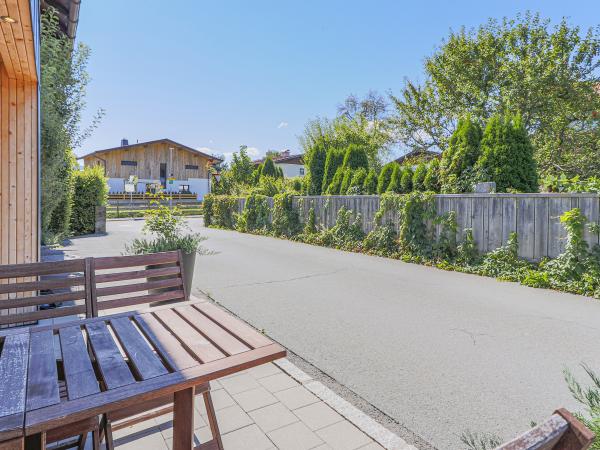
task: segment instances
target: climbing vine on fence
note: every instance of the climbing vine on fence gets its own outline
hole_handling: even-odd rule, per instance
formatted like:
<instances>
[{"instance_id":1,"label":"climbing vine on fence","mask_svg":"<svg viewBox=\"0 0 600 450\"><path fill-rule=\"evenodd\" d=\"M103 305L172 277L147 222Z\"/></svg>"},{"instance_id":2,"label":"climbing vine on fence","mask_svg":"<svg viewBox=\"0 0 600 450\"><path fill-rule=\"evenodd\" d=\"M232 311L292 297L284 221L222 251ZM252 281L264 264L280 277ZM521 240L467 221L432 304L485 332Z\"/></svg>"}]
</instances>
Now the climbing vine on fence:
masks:
<instances>
[{"instance_id":1,"label":"climbing vine on fence","mask_svg":"<svg viewBox=\"0 0 600 450\"><path fill-rule=\"evenodd\" d=\"M300 212L305 210L303 200L287 193L273 197L273 207L269 208L268 197L256 194L247 197L245 207L241 214L237 214L238 197L207 195L204 201L204 218L206 225L292 239L311 244L368 253L436 266L441 269L465 272L517 282L534 287L551 288L600 298L600 245L589 248L583 236L587 226L591 232L600 234L600 226L588 223L579 209L569 210L560 217L567 232L567 243L565 251L555 259L535 264L519 257L519 240L516 233L512 233L504 245L486 254L480 254L471 229L459 230L454 211L437 216L434 195L427 192L413 192L408 194L386 193L380 196L380 207L375 215L373 230L366 235L363 231L362 217L346 207L339 208L335 225L328 229L321 226L317 221L314 204L310 205L307 216L303 222ZM332 207L328 198L323 205L324 212ZM460 243L457 238L460 234L465 235Z\"/></svg>"}]
</instances>

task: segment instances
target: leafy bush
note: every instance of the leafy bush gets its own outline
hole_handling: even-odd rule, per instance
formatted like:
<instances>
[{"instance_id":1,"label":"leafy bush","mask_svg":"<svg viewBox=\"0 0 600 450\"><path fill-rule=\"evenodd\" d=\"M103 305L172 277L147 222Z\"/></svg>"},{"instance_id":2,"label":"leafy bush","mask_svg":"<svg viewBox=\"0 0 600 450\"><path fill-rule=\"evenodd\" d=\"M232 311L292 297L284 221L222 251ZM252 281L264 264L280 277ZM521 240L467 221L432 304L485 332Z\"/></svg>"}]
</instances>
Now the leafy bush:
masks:
<instances>
[{"instance_id":1,"label":"leafy bush","mask_svg":"<svg viewBox=\"0 0 600 450\"><path fill-rule=\"evenodd\" d=\"M541 184L544 190L548 192L583 192L600 193L600 177L593 176L587 179L581 179L578 175L571 178L569 178L564 173L559 176L553 175L547 175L541 180Z\"/></svg>"},{"instance_id":2,"label":"leafy bush","mask_svg":"<svg viewBox=\"0 0 600 450\"><path fill-rule=\"evenodd\" d=\"M316 221L315 212L314 208L310 208L309 211L307 220L304 226L303 233L305 235L311 235L316 233L317 232Z\"/></svg>"},{"instance_id":3,"label":"leafy bush","mask_svg":"<svg viewBox=\"0 0 600 450\"><path fill-rule=\"evenodd\" d=\"M426 163L421 162L416 168L413 175L412 180L412 186L413 190L418 191L425 191L425 180L428 170Z\"/></svg>"},{"instance_id":4,"label":"leafy bush","mask_svg":"<svg viewBox=\"0 0 600 450\"><path fill-rule=\"evenodd\" d=\"M436 192L440 192L440 164L439 159L435 158L430 163L428 167L426 175L424 181L424 186L426 191Z\"/></svg>"},{"instance_id":5,"label":"leafy bush","mask_svg":"<svg viewBox=\"0 0 600 450\"><path fill-rule=\"evenodd\" d=\"M480 145L482 137L482 133L479 124L472 120L469 115L459 121L456 129L450 138L447 148L443 151L440 166L440 179L442 191L452 193L459 192L463 192L464 186L459 184L465 171L473 167L478 160L481 154L481 149Z\"/></svg>"},{"instance_id":6,"label":"leafy bush","mask_svg":"<svg viewBox=\"0 0 600 450\"><path fill-rule=\"evenodd\" d=\"M512 281L519 281L525 278L529 273L532 266L526 260L519 258L518 254L519 246L517 233L512 232L504 245L485 255L479 268L478 272L484 275L498 278L503 280Z\"/></svg>"},{"instance_id":7,"label":"leafy bush","mask_svg":"<svg viewBox=\"0 0 600 450\"><path fill-rule=\"evenodd\" d=\"M507 192L511 191L526 192L538 192L538 178L536 166L533 156L533 149L520 117L503 116L495 115L488 122L481 143L481 156L476 165L476 170L484 174L488 179L481 177L483 181L495 181L497 192Z\"/></svg>"},{"instance_id":8,"label":"leafy bush","mask_svg":"<svg viewBox=\"0 0 600 450\"><path fill-rule=\"evenodd\" d=\"M342 207L338 212L337 216L336 223L333 227L323 232L318 238L318 242L322 245L345 249L353 249L364 237L361 224L361 217L359 213L352 221L352 211L347 209L346 207Z\"/></svg>"},{"instance_id":9,"label":"leafy bush","mask_svg":"<svg viewBox=\"0 0 600 450\"><path fill-rule=\"evenodd\" d=\"M406 166L402 171L400 182L400 189L401 193L405 193L406 194L412 192L413 188L413 171L411 167Z\"/></svg>"},{"instance_id":10,"label":"leafy bush","mask_svg":"<svg viewBox=\"0 0 600 450\"><path fill-rule=\"evenodd\" d=\"M282 194L278 194L273 198L274 204L272 214L272 229L275 236L292 237L299 233L302 227L297 210L293 206L293 196L287 192Z\"/></svg>"},{"instance_id":11,"label":"leafy bush","mask_svg":"<svg viewBox=\"0 0 600 450\"><path fill-rule=\"evenodd\" d=\"M204 222L205 226L213 226L223 228L234 229L236 221L235 216L238 209L238 201L236 197L221 195L208 194L204 198L203 206L204 216Z\"/></svg>"},{"instance_id":12,"label":"leafy bush","mask_svg":"<svg viewBox=\"0 0 600 450\"><path fill-rule=\"evenodd\" d=\"M393 224L384 224L382 225L376 225L372 231L365 237L363 247L366 250L385 256L391 256L398 252L398 243L397 239L398 235Z\"/></svg>"},{"instance_id":13,"label":"leafy bush","mask_svg":"<svg viewBox=\"0 0 600 450\"><path fill-rule=\"evenodd\" d=\"M372 195L377 193L377 186L378 182L377 177L375 170L371 169L368 174L364 181L362 189L363 193Z\"/></svg>"},{"instance_id":14,"label":"leafy bush","mask_svg":"<svg viewBox=\"0 0 600 450\"><path fill-rule=\"evenodd\" d=\"M457 224L455 211L449 211L449 212L436 218L436 222L440 225L440 235L435 245L434 256L438 259L453 261L456 258L458 249L457 238L458 225Z\"/></svg>"},{"instance_id":15,"label":"leafy bush","mask_svg":"<svg viewBox=\"0 0 600 450\"><path fill-rule=\"evenodd\" d=\"M96 207L106 205L108 193L108 186L102 166L95 166L93 167L88 167L81 171L74 172L73 183L73 202L71 218L71 230L75 235L95 233L95 215Z\"/></svg>"},{"instance_id":16,"label":"leafy bush","mask_svg":"<svg viewBox=\"0 0 600 450\"><path fill-rule=\"evenodd\" d=\"M392 173L397 163L392 162L383 166L379 175L377 185L377 194L381 194L387 191L391 181L392 177Z\"/></svg>"},{"instance_id":17,"label":"leafy bush","mask_svg":"<svg viewBox=\"0 0 600 450\"><path fill-rule=\"evenodd\" d=\"M432 194L425 193L413 192L413 193L402 196L399 205L399 240L400 250L411 256L426 257L430 257L433 250L433 233L428 224L436 217L435 208Z\"/></svg>"},{"instance_id":18,"label":"leafy bush","mask_svg":"<svg viewBox=\"0 0 600 450\"><path fill-rule=\"evenodd\" d=\"M465 230L465 234L464 241L458 245L457 252L457 256L456 261L460 264L467 267L475 266L479 262L480 258L479 252L473 235L473 230L469 228Z\"/></svg>"},{"instance_id":19,"label":"leafy bush","mask_svg":"<svg viewBox=\"0 0 600 450\"><path fill-rule=\"evenodd\" d=\"M184 253L208 254L209 252L200 245L206 238L198 234L186 234L188 235L178 236L171 239L167 239L163 237L152 239L136 238L129 244L125 244L125 253L134 255L139 254L145 254L180 250Z\"/></svg>"},{"instance_id":20,"label":"leafy bush","mask_svg":"<svg viewBox=\"0 0 600 450\"><path fill-rule=\"evenodd\" d=\"M254 231L264 232L268 230L270 226L270 209L268 205L268 197L260 194L251 194L246 199L244 208L241 214L237 218L236 225L236 229L243 232L256 232Z\"/></svg>"}]
</instances>

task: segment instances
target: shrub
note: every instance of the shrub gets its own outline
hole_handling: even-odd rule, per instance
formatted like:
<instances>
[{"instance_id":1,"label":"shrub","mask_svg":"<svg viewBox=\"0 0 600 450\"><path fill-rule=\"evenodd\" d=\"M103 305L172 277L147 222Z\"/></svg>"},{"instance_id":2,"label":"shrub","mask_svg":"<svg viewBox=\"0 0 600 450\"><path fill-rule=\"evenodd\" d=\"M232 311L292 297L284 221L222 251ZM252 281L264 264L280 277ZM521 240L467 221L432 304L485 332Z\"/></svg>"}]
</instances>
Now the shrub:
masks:
<instances>
[{"instance_id":1,"label":"shrub","mask_svg":"<svg viewBox=\"0 0 600 450\"><path fill-rule=\"evenodd\" d=\"M310 208L309 211L307 220L304 226L303 233L305 235L311 235L316 233L317 232L316 221L315 212L314 208Z\"/></svg>"},{"instance_id":2,"label":"shrub","mask_svg":"<svg viewBox=\"0 0 600 450\"><path fill-rule=\"evenodd\" d=\"M425 191L425 179L428 170L426 164L422 162L416 167L412 179L412 184L413 190L418 191Z\"/></svg>"},{"instance_id":3,"label":"shrub","mask_svg":"<svg viewBox=\"0 0 600 450\"><path fill-rule=\"evenodd\" d=\"M347 209L346 207L342 207L337 214L336 224L328 230L325 230L320 238L320 244L338 248L349 249L355 248L357 243L361 241L365 236L362 230L361 223L361 217L359 213L352 221L352 211Z\"/></svg>"},{"instance_id":4,"label":"shrub","mask_svg":"<svg viewBox=\"0 0 600 450\"><path fill-rule=\"evenodd\" d=\"M101 166L95 166L93 167L88 167L81 171L74 172L73 183L73 202L71 218L71 231L76 235L95 233L95 215L96 207L106 205L108 193L108 184Z\"/></svg>"},{"instance_id":5,"label":"shrub","mask_svg":"<svg viewBox=\"0 0 600 450\"><path fill-rule=\"evenodd\" d=\"M341 195L346 195L347 191L350 186L350 183L352 179L353 173L354 172L350 169L345 167L343 177L339 192L337 192Z\"/></svg>"},{"instance_id":6,"label":"shrub","mask_svg":"<svg viewBox=\"0 0 600 450\"><path fill-rule=\"evenodd\" d=\"M428 167L426 175L424 181L424 186L426 191L436 192L440 192L440 182L439 178L440 164L439 159L435 158L430 163Z\"/></svg>"},{"instance_id":7,"label":"shrub","mask_svg":"<svg viewBox=\"0 0 600 450\"><path fill-rule=\"evenodd\" d=\"M260 194L251 194L246 199L244 208L241 214L237 218L236 225L236 229L243 232L264 232L268 230L270 226L270 209L268 205L268 197Z\"/></svg>"},{"instance_id":8,"label":"shrub","mask_svg":"<svg viewBox=\"0 0 600 450\"><path fill-rule=\"evenodd\" d=\"M478 269L478 273L508 281L519 281L525 278L532 267L530 263L523 259L519 258L518 254L519 246L517 232L512 232L504 245L485 255L483 258L481 265Z\"/></svg>"},{"instance_id":9,"label":"shrub","mask_svg":"<svg viewBox=\"0 0 600 450\"><path fill-rule=\"evenodd\" d=\"M381 194L387 191L391 181L392 175L394 168L397 164L393 162L387 164L383 166L379 175L377 185L377 194Z\"/></svg>"},{"instance_id":10,"label":"shrub","mask_svg":"<svg viewBox=\"0 0 600 450\"><path fill-rule=\"evenodd\" d=\"M236 221L235 219L235 215L238 209L238 202L237 198L231 196L208 194L204 197L203 207L204 221L205 226L213 226L223 228L234 229Z\"/></svg>"},{"instance_id":11,"label":"shrub","mask_svg":"<svg viewBox=\"0 0 600 450\"><path fill-rule=\"evenodd\" d=\"M470 228L465 229L465 234L464 241L458 245L457 252L457 262L467 267L476 265L479 260L479 253L473 234L473 230Z\"/></svg>"},{"instance_id":12,"label":"shrub","mask_svg":"<svg viewBox=\"0 0 600 450\"><path fill-rule=\"evenodd\" d=\"M206 194L203 199L202 208L203 218L205 227L211 226L213 221L214 194Z\"/></svg>"},{"instance_id":13,"label":"shrub","mask_svg":"<svg viewBox=\"0 0 600 450\"><path fill-rule=\"evenodd\" d=\"M445 259L453 261L457 254L457 233L458 227L456 219L456 211L449 211L449 212L436 218L436 222L440 224L440 234L435 246L434 254L439 259Z\"/></svg>"},{"instance_id":14,"label":"shrub","mask_svg":"<svg viewBox=\"0 0 600 450\"><path fill-rule=\"evenodd\" d=\"M401 184L401 180L403 173L402 167L395 163L394 164L390 179L390 182L387 187L386 192L395 193L402 193Z\"/></svg>"},{"instance_id":15,"label":"shrub","mask_svg":"<svg viewBox=\"0 0 600 450\"><path fill-rule=\"evenodd\" d=\"M332 147L327 150L321 192L326 193L339 167L342 165L344 157L344 152Z\"/></svg>"},{"instance_id":16,"label":"shrub","mask_svg":"<svg viewBox=\"0 0 600 450\"><path fill-rule=\"evenodd\" d=\"M376 194L377 192L377 183L378 185L377 176L375 170L371 169L365 179L363 185L362 190L364 194Z\"/></svg>"},{"instance_id":17,"label":"shrub","mask_svg":"<svg viewBox=\"0 0 600 450\"><path fill-rule=\"evenodd\" d=\"M275 236L292 237L299 233L302 227L299 218L298 212L293 206L293 194L285 193L275 195L273 199L274 203L272 214L272 229Z\"/></svg>"},{"instance_id":18,"label":"shrub","mask_svg":"<svg viewBox=\"0 0 600 450\"><path fill-rule=\"evenodd\" d=\"M482 154L477 163L476 170L483 175L479 176L486 181L494 181L496 185L496 192L502 192L516 191L523 192L538 192L538 181L537 172L533 156L533 149L522 123L520 117L503 116L495 115L488 122L481 143Z\"/></svg>"},{"instance_id":19,"label":"shrub","mask_svg":"<svg viewBox=\"0 0 600 450\"><path fill-rule=\"evenodd\" d=\"M330 184L327 189L326 193L330 195L339 195L345 173L344 169L340 166L337 170Z\"/></svg>"},{"instance_id":20,"label":"shrub","mask_svg":"<svg viewBox=\"0 0 600 450\"><path fill-rule=\"evenodd\" d=\"M381 225L376 225L372 231L364 238L364 250L371 251L382 255L389 256L398 252L398 244L397 239L398 235L393 224L385 224Z\"/></svg>"},{"instance_id":21,"label":"shrub","mask_svg":"<svg viewBox=\"0 0 600 450\"><path fill-rule=\"evenodd\" d=\"M284 190L283 179L281 178L276 178L269 176L261 175L257 184L252 190L254 193L266 196L271 197Z\"/></svg>"},{"instance_id":22,"label":"shrub","mask_svg":"<svg viewBox=\"0 0 600 450\"><path fill-rule=\"evenodd\" d=\"M308 170L307 176L309 180L308 185L308 195L320 195L322 190L323 180L327 155L326 151L322 144L316 144L309 154L309 160L306 161Z\"/></svg>"},{"instance_id":23,"label":"shrub","mask_svg":"<svg viewBox=\"0 0 600 450\"><path fill-rule=\"evenodd\" d=\"M482 134L480 126L468 116L460 120L455 131L450 138L448 146L443 152L440 167L440 179L442 187L442 192L463 192L463 186L459 184L464 172L474 166L478 160L481 154L481 144Z\"/></svg>"},{"instance_id":24,"label":"shrub","mask_svg":"<svg viewBox=\"0 0 600 450\"><path fill-rule=\"evenodd\" d=\"M360 168L353 172L348 188L346 192L347 195L359 195L363 193L363 186L367 177L367 173L364 168Z\"/></svg>"},{"instance_id":25,"label":"shrub","mask_svg":"<svg viewBox=\"0 0 600 450\"><path fill-rule=\"evenodd\" d=\"M600 436L600 377L588 366L582 363L582 367L590 379L591 384L589 387L583 388L568 369L564 369L563 373L569 389L574 399L585 407L585 414L576 414L577 418L597 436L590 448L592 450L600 450L600 439L597 438Z\"/></svg>"},{"instance_id":26,"label":"shrub","mask_svg":"<svg viewBox=\"0 0 600 450\"><path fill-rule=\"evenodd\" d=\"M261 166L260 171L260 177L266 176L274 178L278 178L282 175L275 165L271 157L269 155L264 161Z\"/></svg>"},{"instance_id":27,"label":"shrub","mask_svg":"<svg viewBox=\"0 0 600 450\"><path fill-rule=\"evenodd\" d=\"M367 170L369 166L367 153L364 148L355 144L350 144L347 148L344 156L343 163L343 167L347 169L355 170L361 167Z\"/></svg>"},{"instance_id":28,"label":"shrub","mask_svg":"<svg viewBox=\"0 0 600 450\"><path fill-rule=\"evenodd\" d=\"M400 250L412 256L425 257L430 257L433 250L433 233L428 225L435 217L435 203L432 195L424 193L415 192L401 197L399 204L399 240Z\"/></svg>"},{"instance_id":29,"label":"shrub","mask_svg":"<svg viewBox=\"0 0 600 450\"><path fill-rule=\"evenodd\" d=\"M413 169L407 166L402 171L400 182L400 193L408 193L412 192L413 188Z\"/></svg>"}]
</instances>

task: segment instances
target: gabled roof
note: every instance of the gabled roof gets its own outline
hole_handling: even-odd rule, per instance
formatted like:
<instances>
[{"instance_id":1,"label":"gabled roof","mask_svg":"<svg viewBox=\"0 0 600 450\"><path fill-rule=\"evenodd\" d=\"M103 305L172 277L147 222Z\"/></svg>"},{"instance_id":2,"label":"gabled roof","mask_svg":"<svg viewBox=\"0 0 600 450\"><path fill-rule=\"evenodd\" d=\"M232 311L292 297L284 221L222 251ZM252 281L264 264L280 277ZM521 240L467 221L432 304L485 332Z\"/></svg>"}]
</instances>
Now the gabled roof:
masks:
<instances>
[{"instance_id":1,"label":"gabled roof","mask_svg":"<svg viewBox=\"0 0 600 450\"><path fill-rule=\"evenodd\" d=\"M303 165L304 163L303 158L304 154L297 154L293 155L287 154L288 155L272 157L273 162L277 164L294 164ZM254 160L252 165L258 165L263 163L266 158L261 158L263 159Z\"/></svg>"},{"instance_id":2,"label":"gabled roof","mask_svg":"<svg viewBox=\"0 0 600 450\"><path fill-rule=\"evenodd\" d=\"M86 157L95 155L100 153L104 153L117 150L126 150L135 147L148 145L158 143L165 143L173 145L201 156L203 156L211 160L211 162L222 162L222 159L216 157L179 143L167 138L157 140L142 142L131 144L125 146L121 146L105 149L97 150L93 152L89 153L77 158L77 159L81 159Z\"/></svg>"}]
</instances>

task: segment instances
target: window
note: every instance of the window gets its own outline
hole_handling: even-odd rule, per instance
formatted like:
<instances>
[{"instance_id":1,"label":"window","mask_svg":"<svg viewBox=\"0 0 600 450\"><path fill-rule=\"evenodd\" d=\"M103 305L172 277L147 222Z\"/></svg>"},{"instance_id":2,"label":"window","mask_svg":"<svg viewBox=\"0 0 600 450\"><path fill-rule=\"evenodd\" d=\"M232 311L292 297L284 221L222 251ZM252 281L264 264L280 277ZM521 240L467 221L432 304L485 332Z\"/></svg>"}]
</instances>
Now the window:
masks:
<instances>
[{"instance_id":1,"label":"window","mask_svg":"<svg viewBox=\"0 0 600 450\"><path fill-rule=\"evenodd\" d=\"M189 185L179 185L179 192L182 193L190 193L190 189Z\"/></svg>"},{"instance_id":2,"label":"window","mask_svg":"<svg viewBox=\"0 0 600 450\"><path fill-rule=\"evenodd\" d=\"M134 161L122 160L121 163L122 166L137 166L137 161Z\"/></svg>"},{"instance_id":3,"label":"window","mask_svg":"<svg viewBox=\"0 0 600 450\"><path fill-rule=\"evenodd\" d=\"M185 165L185 169L190 170L198 170L199 166L197 165Z\"/></svg>"},{"instance_id":4,"label":"window","mask_svg":"<svg viewBox=\"0 0 600 450\"><path fill-rule=\"evenodd\" d=\"M300 167L302 168L299 168L299 173L300 175L304 175L304 167Z\"/></svg>"}]
</instances>

